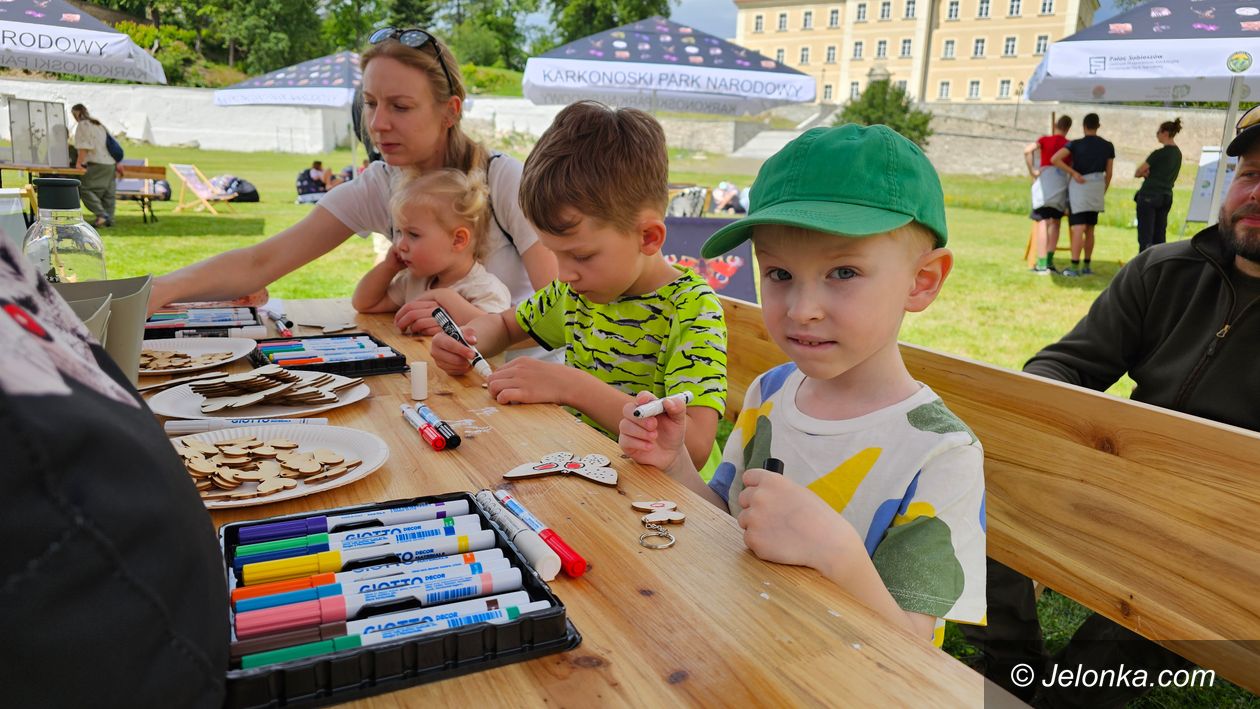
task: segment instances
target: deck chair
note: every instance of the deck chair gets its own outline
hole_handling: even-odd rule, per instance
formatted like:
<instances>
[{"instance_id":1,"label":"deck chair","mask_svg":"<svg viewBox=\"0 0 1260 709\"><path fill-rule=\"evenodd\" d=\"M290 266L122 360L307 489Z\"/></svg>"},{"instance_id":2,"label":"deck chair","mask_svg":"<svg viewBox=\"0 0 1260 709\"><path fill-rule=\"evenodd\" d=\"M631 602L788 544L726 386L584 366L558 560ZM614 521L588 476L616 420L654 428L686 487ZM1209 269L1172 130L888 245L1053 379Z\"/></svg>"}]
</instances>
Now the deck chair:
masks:
<instances>
[{"instance_id":1,"label":"deck chair","mask_svg":"<svg viewBox=\"0 0 1260 709\"><path fill-rule=\"evenodd\" d=\"M166 178L166 168L159 166L149 166L146 159L122 159L118 164L122 175L116 179L116 199L137 201L140 205L143 219L145 223L158 221L151 206L154 199L161 199L162 195L157 192L155 182Z\"/></svg>"},{"instance_id":2,"label":"deck chair","mask_svg":"<svg viewBox=\"0 0 1260 709\"><path fill-rule=\"evenodd\" d=\"M206 209L213 214L219 215L212 204L219 201L230 213L236 211L231 208L230 201L236 197L236 193L229 193L216 190L205 176L195 165L170 163L169 168L179 177L181 184L177 204L173 211L178 212L186 208L195 207L197 211ZM186 191L191 191L193 197L185 203L184 199Z\"/></svg>"}]
</instances>

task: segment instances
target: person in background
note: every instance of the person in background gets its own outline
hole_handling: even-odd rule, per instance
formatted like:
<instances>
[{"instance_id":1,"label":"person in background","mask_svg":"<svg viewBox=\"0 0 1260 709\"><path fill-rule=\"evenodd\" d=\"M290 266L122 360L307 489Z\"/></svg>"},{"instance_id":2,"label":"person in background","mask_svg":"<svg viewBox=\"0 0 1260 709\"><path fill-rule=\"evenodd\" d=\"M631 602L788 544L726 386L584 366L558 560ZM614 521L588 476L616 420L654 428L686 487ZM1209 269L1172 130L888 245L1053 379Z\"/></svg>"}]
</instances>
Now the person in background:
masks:
<instances>
[{"instance_id":1,"label":"person in background","mask_svg":"<svg viewBox=\"0 0 1260 709\"><path fill-rule=\"evenodd\" d=\"M1050 161L1068 142L1066 137L1072 125L1072 119L1064 114L1056 120L1054 133L1040 138L1025 147L1024 156L1029 175L1034 179L1031 218L1035 221L1034 248L1037 260L1032 272L1038 275L1046 275L1056 271L1053 260L1061 229L1061 223L1067 209L1067 175ZM1039 153L1039 167L1034 167L1034 155Z\"/></svg>"},{"instance_id":2,"label":"person in background","mask_svg":"<svg viewBox=\"0 0 1260 709\"><path fill-rule=\"evenodd\" d=\"M1073 330L1032 357L1023 367L1027 373L1103 392L1126 374L1134 381L1133 401L1260 432L1260 370L1254 366L1255 353L1260 350L1260 319L1243 316L1260 306L1260 106L1243 115L1225 154L1239 159L1236 175L1226 194L1216 222L1187 240L1152 246L1124 265ZM1099 671L1124 667L1156 678L1162 671L1184 669L1191 664L1167 649L1093 612L1052 658L1045 648L1032 581L992 558L988 562L988 626L959 626L963 634L981 653L982 671L989 679L1035 707L1117 709L1145 693L1150 687L1126 683L1042 683L1044 669L1054 666ZM1014 685L1011 672L1019 666L1032 667L1038 680L1032 685Z\"/></svg>"},{"instance_id":3,"label":"person in background","mask_svg":"<svg viewBox=\"0 0 1260 709\"><path fill-rule=\"evenodd\" d=\"M95 217L93 225L97 227L110 227L114 224L116 181L115 172L116 162L107 149L107 131L99 121L90 115L84 104L76 104L71 109L71 114L77 123L74 134L75 146L77 154L75 167L87 170L81 178L80 192L84 205Z\"/></svg>"},{"instance_id":4,"label":"person in background","mask_svg":"<svg viewBox=\"0 0 1260 709\"><path fill-rule=\"evenodd\" d=\"M1071 268L1062 271L1062 276L1073 277L1092 274L1091 259L1095 241L1095 229L1099 215L1105 208L1105 195L1112 178L1115 153L1113 144L1097 135L1100 124L1099 116L1093 112L1083 118L1084 137L1070 142L1052 157L1052 164L1067 173L1073 180L1069 185L1069 223L1071 230ZM1083 251L1083 266L1080 260Z\"/></svg>"},{"instance_id":5,"label":"person in background","mask_svg":"<svg viewBox=\"0 0 1260 709\"><path fill-rule=\"evenodd\" d=\"M1135 195L1139 253L1152 246L1166 242L1167 218L1173 202L1173 188L1182 164L1182 154L1174 139L1183 127L1178 117L1173 121L1166 121L1159 126L1156 137L1161 147L1152 152L1136 170L1134 176L1144 178L1143 183Z\"/></svg>"}]
</instances>

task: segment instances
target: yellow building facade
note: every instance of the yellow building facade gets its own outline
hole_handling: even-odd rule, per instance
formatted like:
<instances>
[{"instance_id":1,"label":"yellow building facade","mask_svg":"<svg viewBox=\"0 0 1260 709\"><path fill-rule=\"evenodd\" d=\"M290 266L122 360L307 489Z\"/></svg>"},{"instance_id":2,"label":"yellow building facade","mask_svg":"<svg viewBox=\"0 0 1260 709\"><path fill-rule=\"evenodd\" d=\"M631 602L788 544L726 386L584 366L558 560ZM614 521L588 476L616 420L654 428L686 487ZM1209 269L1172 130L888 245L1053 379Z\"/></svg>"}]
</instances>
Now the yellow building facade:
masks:
<instances>
[{"instance_id":1,"label":"yellow building facade","mask_svg":"<svg viewBox=\"0 0 1260 709\"><path fill-rule=\"evenodd\" d=\"M914 100L933 102L1014 102L1051 43L1091 25L1099 0L846 0L834 3L795 3L772 0L735 0L738 12L735 42L811 75L817 80L819 102L841 103L859 95L871 78L887 72L889 80L905 89Z\"/></svg>"}]
</instances>

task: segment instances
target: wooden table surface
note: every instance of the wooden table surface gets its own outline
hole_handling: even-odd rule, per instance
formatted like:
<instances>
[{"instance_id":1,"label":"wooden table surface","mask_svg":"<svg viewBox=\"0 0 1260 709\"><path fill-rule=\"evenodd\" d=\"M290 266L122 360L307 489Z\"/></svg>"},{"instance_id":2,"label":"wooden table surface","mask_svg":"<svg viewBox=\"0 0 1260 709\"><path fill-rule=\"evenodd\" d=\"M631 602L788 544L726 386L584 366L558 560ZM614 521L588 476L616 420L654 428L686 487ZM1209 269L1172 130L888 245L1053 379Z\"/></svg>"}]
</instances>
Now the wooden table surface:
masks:
<instances>
[{"instance_id":1,"label":"wooden table surface","mask_svg":"<svg viewBox=\"0 0 1260 709\"><path fill-rule=\"evenodd\" d=\"M452 379L430 362L428 406L446 420L471 419L493 430L468 439L455 451L433 452L401 418L398 405L410 401L409 379L401 374L369 377L370 399L324 413L332 424L372 431L392 449L386 465L362 480L328 492L264 506L211 512L214 524L454 491L505 488L558 533L591 564L579 580L562 575L550 583L584 640L572 651L376 696L357 703L364 707L442 706L743 705L811 705L980 706L984 697L983 679L950 656L888 625L811 569L764 563L746 549L736 520L658 472L623 459L616 444L554 405L501 406L492 400L475 374ZM428 341L400 336L387 315L355 316L347 300L289 301L288 316L297 323L356 322L413 360L428 359ZM580 455L596 452L609 456L620 476L614 489L574 478L543 478L505 483L500 474L517 465L566 449ZM637 544L643 529L630 501L672 499L687 516L672 549L653 551ZM318 334L299 327L294 334Z\"/></svg>"}]
</instances>

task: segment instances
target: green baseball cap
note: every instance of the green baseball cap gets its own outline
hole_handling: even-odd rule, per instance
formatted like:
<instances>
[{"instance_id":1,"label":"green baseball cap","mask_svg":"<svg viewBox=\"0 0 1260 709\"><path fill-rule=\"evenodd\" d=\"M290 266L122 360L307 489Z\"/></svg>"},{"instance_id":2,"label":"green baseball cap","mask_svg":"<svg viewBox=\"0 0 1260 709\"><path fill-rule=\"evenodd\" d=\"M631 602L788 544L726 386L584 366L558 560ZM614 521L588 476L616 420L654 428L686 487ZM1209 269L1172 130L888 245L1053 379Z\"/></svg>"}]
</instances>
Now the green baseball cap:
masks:
<instances>
[{"instance_id":1,"label":"green baseball cap","mask_svg":"<svg viewBox=\"0 0 1260 709\"><path fill-rule=\"evenodd\" d=\"M935 234L938 248L948 243L943 194L938 175L921 148L883 124L866 127L848 124L836 127L811 129L799 136L763 164L750 191L748 216L715 232L704 244L701 251L703 258L717 257L750 238L755 225L782 224L844 236L861 237L885 233L916 220Z\"/></svg>"}]
</instances>

